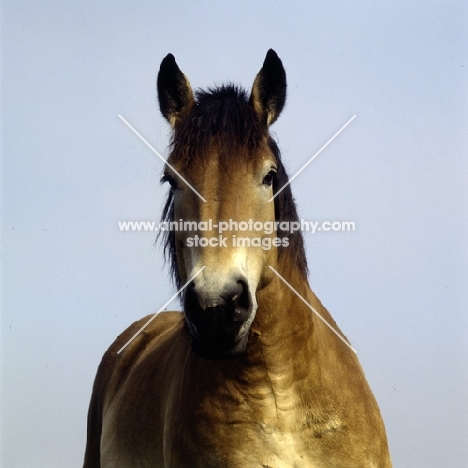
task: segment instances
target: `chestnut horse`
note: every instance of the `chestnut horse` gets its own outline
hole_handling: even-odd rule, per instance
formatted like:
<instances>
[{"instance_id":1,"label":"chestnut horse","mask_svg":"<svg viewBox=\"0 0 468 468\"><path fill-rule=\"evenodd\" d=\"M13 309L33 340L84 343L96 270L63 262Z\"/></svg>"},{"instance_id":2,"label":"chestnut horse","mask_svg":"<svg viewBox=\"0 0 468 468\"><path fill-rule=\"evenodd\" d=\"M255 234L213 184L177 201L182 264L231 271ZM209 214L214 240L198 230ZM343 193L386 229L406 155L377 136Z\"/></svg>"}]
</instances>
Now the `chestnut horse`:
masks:
<instances>
[{"instance_id":1,"label":"chestnut horse","mask_svg":"<svg viewBox=\"0 0 468 468\"><path fill-rule=\"evenodd\" d=\"M287 229L288 224L299 219L278 148L269 133L269 127L278 118L286 98L286 75L281 61L271 49L256 77L250 95L232 84L194 93L171 53L162 62L158 77L158 93L161 112L173 128L171 150L162 179L171 185L162 219L175 222L165 234L165 246L176 285L183 289L183 312L163 312L147 325L148 317L138 321L120 335L105 354L97 372L89 410L85 468L267 468L392 467L381 414L357 358L347 340L309 286L302 234ZM197 229L176 229L188 222ZM222 235L215 230L227 226ZM262 229L258 226L272 226L276 229Z\"/></svg>"}]
</instances>

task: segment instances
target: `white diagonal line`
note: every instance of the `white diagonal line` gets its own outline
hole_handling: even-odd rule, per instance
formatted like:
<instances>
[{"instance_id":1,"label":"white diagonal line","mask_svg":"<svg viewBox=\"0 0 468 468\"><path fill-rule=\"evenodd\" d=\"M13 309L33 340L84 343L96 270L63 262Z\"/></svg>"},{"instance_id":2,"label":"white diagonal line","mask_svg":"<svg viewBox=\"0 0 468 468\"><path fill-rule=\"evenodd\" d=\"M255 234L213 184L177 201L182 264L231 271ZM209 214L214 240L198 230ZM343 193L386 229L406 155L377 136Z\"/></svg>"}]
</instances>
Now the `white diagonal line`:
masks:
<instances>
[{"instance_id":1,"label":"white diagonal line","mask_svg":"<svg viewBox=\"0 0 468 468\"><path fill-rule=\"evenodd\" d=\"M116 353L119 354L139 335L156 317L159 313L179 295L190 283L193 279L201 273L205 267L204 265L199 271L195 274L175 293L156 313L136 332L131 339L127 341L127 342L123 347L122 345L121 349Z\"/></svg>"},{"instance_id":2,"label":"white diagonal line","mask_svg":"<svg viewBox=\"0 0 468 468\"><path fill-rule=\"evenodd\" d=\"M342 126L340 130L339 130L329 139L327 143L320 148L296 173L290 178L288 182L279 189L274 196L271 197L268 201L270 202L277 196L303 171L323 150L343 131L356 117L355 114L346 124Z\"/></svg>"},{"instance_id":3,"label":"white diagonal line","mask_svg":"<svg viewBox=\"0 0 468 468\"><path fill-rule=\"evenodd\" d=\"M171 170L175 172L186 185L201 199L205 202L207 201L187 180L171 165L167 162L163 156L152 146L151 147L150 143L120 114L118 114L118 117L138 136L167 166L171 168Z\"/></svg>"},{"instance_id":4,"label":"white diagonal line","mask_svg":"<svg viewBox=\"0 0 468 468\"><path fill-rule=\"evenodd\" d=\"M271 266L268 266L288 287L313 311L326 326L342 340L353 352L357 354L357 351L337 332L318 312L298 293L295 289L276 269Z\"/></svg>"}]
</instances>

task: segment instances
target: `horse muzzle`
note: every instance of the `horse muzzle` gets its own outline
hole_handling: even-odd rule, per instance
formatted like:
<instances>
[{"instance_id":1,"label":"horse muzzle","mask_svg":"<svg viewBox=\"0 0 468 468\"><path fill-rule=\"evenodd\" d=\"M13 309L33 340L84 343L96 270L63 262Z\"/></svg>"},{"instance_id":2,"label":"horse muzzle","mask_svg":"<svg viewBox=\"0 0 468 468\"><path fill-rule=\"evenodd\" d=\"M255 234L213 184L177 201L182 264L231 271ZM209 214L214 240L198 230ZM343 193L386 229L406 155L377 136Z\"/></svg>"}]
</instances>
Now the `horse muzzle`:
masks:
<instances>
[{"instance_id":1,"label":"horse muzzle","mask_svg":"<svg viewBox=\"0 0 468 468\"><path fill-rule=\"evenodd\" d=\"M247 345L250 327L255 316L256 308L256 302L245 278L240 277L217 288L209 288L192 283L188 288L184 297L184 309L186 321L192 338L192 349L200 356L213 359L224 359L237 357L243 353Z\"/></svg>"}]
</instances>

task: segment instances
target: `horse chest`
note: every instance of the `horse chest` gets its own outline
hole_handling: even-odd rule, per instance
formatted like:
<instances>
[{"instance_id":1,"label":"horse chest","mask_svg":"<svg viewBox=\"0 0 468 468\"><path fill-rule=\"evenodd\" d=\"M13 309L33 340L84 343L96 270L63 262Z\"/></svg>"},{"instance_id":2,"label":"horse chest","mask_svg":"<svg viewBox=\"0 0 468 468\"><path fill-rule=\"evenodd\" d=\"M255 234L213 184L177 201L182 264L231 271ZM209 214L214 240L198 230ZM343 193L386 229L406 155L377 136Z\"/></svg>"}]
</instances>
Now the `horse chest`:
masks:
<instances>
[{"instance_id":1,"label":"horse chest","mask_svg":"<svg viewBox=\"0 0 468 468\"><path fill-rule=\"evenodd\" d=\"M303 411L292 410L279 412L269 399L257 403L245 402L228 409L221 409L214 401L210 400L190 410L185 406L184 412L188 417L172 417L179 412L175 407L167 412L168 418L152 410L150 404L142 398L131 413L125 413L120 404L114 406L108 414L107 422L104 426L102 445L102 468L120 467L127 468L138 466L152 468L236 468L244 467L275 468L320 468L324 465L318 462L323 443L318 436L325 426L307 422Z\"/></svg>"},{"instance_id":2,"label":"horse chest","mask_svg":"<svg viewBox=\"0 0 468 468\"><path fill-rule=\"evenodd\" d=\"M222 411L218 408L218 420L212 412L199 411L194 413L192 419L179 426L179 430L173 433L173 438L165 447L172 446L176 453L174 463L166 466L187 466L204 468L227 467L237 468L246 466L250 467L289 468L309 468L326 466L319 463L324 444L323 435L329 435L336 430L337 426L332 420L316 424L306 418L304 411L291 408L289 411L278 409L273 402L262 400L262 404L242 403L228 411ZM187 460L200 460L199 465L187 463ZM181 453L189 454L185 457L179 458Z\"/></svg>"},{"instance_id":3,"label":"horse chest","mask_svg":"<svg viewBox=\"0 0 468 468\"><path fill-rule=\"evenodd\" d=\"M272 468L299 468L322 467L313 462L317 457L307 450L301 436L297 434L282 432L265 424L255 425L236 423L230 427L218 428L218 431L202 429L205 435L210 434L205 440L195 439L199 442L193 445L193 439L189 441L183 438L175 437L174 446L179 448L172 461L166 466L175 467L184 466L196 468L217 468L221 466L233 468L247 467Z\"/></svg>"}]
</instances>

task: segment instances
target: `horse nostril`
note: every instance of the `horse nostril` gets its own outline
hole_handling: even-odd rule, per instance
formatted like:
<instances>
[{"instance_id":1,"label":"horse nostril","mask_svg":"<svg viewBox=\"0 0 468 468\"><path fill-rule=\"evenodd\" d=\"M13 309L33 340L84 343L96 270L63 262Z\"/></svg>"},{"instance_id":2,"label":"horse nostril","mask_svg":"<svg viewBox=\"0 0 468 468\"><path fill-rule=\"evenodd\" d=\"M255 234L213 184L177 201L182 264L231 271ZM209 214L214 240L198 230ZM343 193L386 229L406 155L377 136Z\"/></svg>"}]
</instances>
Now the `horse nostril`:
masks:
<instances>
[{"instance_id":1,"label":"horse nostril","mask_svg":"<svg viewBox=\"0 0 468 468\"><path fill-rule=\"evenodd\" d=\"M232 282L225 286L223 293L221 295L222 298L228 306L241 301L248 288L246 283L242 280L237 280L239 281Z\"/></svg>"},{"instance_id":2,"label":"horse nostril","mask_svg":"<svg viewBox=\"0 0 468 468\"><path fill-rule=\"evenodd\" d=\"M244 279L239 279L227 289L223 297L226 302L227 307L231 309L234 321L245 321L249 316L252 308L252 304L250 299L249 290L247 283Z\"/></svg>"}]
</instances>

